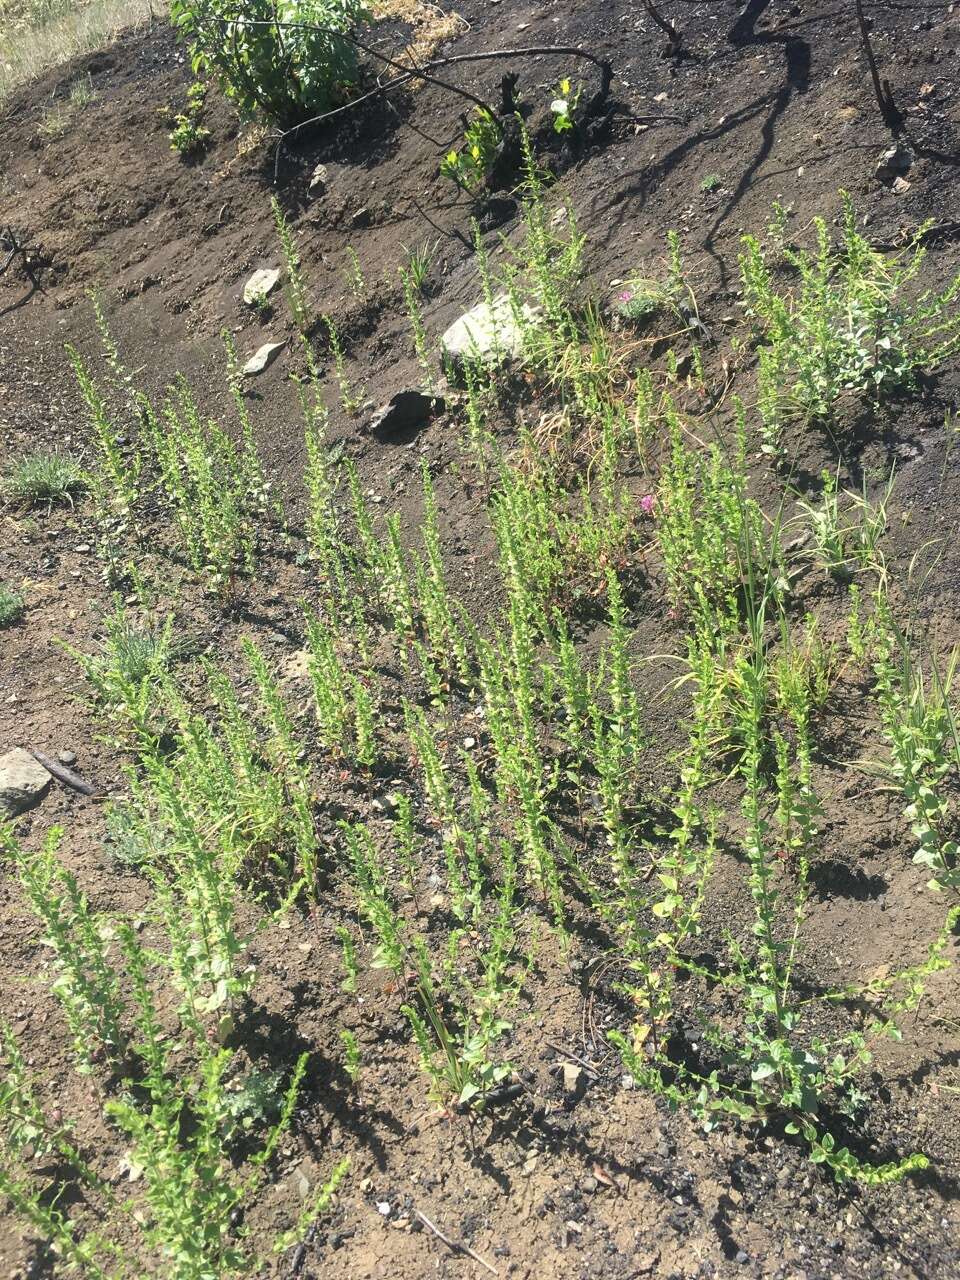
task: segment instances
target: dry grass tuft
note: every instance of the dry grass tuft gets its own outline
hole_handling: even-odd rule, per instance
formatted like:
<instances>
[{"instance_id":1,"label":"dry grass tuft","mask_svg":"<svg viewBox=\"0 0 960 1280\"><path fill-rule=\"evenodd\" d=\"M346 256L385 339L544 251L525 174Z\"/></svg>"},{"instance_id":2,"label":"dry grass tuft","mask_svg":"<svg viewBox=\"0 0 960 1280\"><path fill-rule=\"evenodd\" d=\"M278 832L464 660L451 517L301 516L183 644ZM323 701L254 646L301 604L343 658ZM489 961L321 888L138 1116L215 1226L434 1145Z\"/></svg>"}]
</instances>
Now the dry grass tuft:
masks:
<instances>
[{"instance_id":1,"label":"dry grass tuft","mask_svg":"<svg viewBox=\"0 0 960 1280\"><path fill-rule=\"evenodd\" d=\"M412 37L400 55L394 55L398 61L412 60L412 64L420 66L435 55L441 44L469 30L469 24L457 14L445 12L436 5L423 3L419 0L376 0L373 7L375 18L405 22L412 27Z\"/></svg>"},{"instance_id":2,"label":"dry grass tuft","mask_svg":"<svg viewBox=\"0 0 960 1280\"><path fill-rule=\"evenodd\" d=\"M78 55L94 51L107 45L125 28L152 21L153 15L150 0L92 0L88 3L72 3L68 0L0 0L0 107L17 87L35 78L51 67L63 64Z\"/></svg>"}]
</instances>

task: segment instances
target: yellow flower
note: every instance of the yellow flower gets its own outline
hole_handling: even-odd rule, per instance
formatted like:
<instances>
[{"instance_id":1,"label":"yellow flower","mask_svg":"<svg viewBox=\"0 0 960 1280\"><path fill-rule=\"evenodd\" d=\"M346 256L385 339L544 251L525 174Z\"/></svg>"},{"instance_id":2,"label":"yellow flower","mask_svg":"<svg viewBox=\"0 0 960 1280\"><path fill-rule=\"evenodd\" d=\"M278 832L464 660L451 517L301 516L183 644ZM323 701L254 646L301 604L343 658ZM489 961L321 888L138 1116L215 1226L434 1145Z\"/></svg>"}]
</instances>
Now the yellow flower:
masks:
<instances>
[{"instance_id":1,"label":"yellow flower","mask_svg":"<svg viewBox=\"0 0 960 1280\"><path fill-rule=\"evenodd\" d=\"M452 165L456 164L458 158L456 151L450 151L447 156L447 162Z\"/></svg>"},{"instance_id":2,"label":"yellow flower","mask_svg":"<svg viewBox=\"0 0 960 1280\"><path fill-rule=\"evenodd\" d=\"M566 78L561 81L560 88L564 96L569 96L571 89L571 82Z\"/></svg>"},{"instance_id":3,"label":"yellow flower","mask_svg":"<svg viewBox=\"0 0 960 1280\"><path fill-rule=\"evenodd\" d=\"M475 144L471 149L471 155L475 160L479 160L481 154L479 146Z\"/></svg>"}]
</instances>

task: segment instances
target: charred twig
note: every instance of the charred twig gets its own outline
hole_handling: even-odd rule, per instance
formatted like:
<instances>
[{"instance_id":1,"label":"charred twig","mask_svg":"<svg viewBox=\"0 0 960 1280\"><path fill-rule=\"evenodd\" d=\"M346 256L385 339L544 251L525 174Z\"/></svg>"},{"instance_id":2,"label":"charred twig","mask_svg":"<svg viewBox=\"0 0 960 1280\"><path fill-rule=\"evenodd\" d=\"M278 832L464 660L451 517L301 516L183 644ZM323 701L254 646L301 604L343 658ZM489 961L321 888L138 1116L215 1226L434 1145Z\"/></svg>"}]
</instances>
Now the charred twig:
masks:
<instances>
[{"instance_id":1,"label":"charred twig","mask_svg":"<svg viewBox=\"0 0 960 1280\"><path fill-rule=\"evenodd\" d=\"M607 98L613 78L613 71L610 62L580 48L572 46L538 46L515 49L498 49L481 52L455 55L430 60L421 68L413 69L366 46L348 34L306 24L288 23L282 25L308 30L315 30L338 35L350 40L364 51L369 52L391 67L398 69L399 74L347 103L309 118L281 132L277 146L277 159L275 165L275 181L278 170L280 150L284 141L301 130L316 125L416 79L437 85L467 98L488 112L497 123L502 125L501 118L488 105L464 90L432 77L431 72L439 68L469 62L479 62L538 56L576 57L593 63L601 72L600 100ZM259 25L251 20L251 25Z\"/></svg>"},{"instance_id":2,"label":"charred twig","mask_svg":"<svg viewBox=\"0 0 960 1280\"><path fill-rule=\"evenodd\" d=\"M7 225L0 230L0 244L8 248L7 256L0 268L0 276L4 273L19 254L24 270L34 290L40 289L40 285L34 273L33 267L25 244L19 240L12 226Z\"/></svg>"},{"instance_id":3,"label":"charred twig","mask_svg":"<svg viewBox=\"0 0 960 1280\"><path fill-rule=\"evenodd\" d=\"M448 1237L419 1209L414 1209L415 1216L446 1245L453 1251L470 1257L480 1265L489 1273L494 1276L498 1276L496 1269L466 1244Z\"/></svg>"},{"instance_id":4,"label":"charred twig","mask_svg":"<svg viewBox=\"0 0 960 1280\"><path fill-rule=\"evenodd\" d=\"M545 1045L561 1056L566 1058L580 1066L595 1078L599 1078L599 1074L596 1069L588 1060L572 1051L553 1041L547 1040Z\"/></svg>"},{"instance_id":5,"label":"charred twig","mask_svg":"<svg viewBox=\"0 0 960 1280\"><path fill-rule=\"evenodd\" d=\"M658 27L667 35L669 43L665 52L667 56L676 56L681 53L683 44L683 35L659 11L652 0L644 0L646 11Z\"/></svg>"},{"instance_id":6,"label":"charred twig","mask_svg":"<svg viewBox=\"0 0 960 1280\"><path fill-rule=\"evenodd\" d=\"M876 98L882 118L895 139L899 139L904 131L903 117L895 103L889 81L881 80L863 7L863 0L855 0L855 5L862 43L870 72Z\"/></svg>"},{"instance_id":7,"label":"charred twig","mask_svg":"<svg viewBox=\"0 0 960 1280\"><path fill-rule=\"evenodd\" d=\"M44 753L32 748L28 748L32 756L55 778L66 786L85 796L96 796L97 788L82 778L72 770L49 757Z\"/></svg>"},{"instance_id":8,"label":"charred twig","mask_svg":"<svg viewBox=\"0 0 960 1280\"><path fill-rule=\"evenodd\" d=\"M24 252L12 227L6 226L0 229L0 245L9 246L9 250L5 259L0 266L0 275L4 274L17 254Z\"/></svg>"}]
</instances>

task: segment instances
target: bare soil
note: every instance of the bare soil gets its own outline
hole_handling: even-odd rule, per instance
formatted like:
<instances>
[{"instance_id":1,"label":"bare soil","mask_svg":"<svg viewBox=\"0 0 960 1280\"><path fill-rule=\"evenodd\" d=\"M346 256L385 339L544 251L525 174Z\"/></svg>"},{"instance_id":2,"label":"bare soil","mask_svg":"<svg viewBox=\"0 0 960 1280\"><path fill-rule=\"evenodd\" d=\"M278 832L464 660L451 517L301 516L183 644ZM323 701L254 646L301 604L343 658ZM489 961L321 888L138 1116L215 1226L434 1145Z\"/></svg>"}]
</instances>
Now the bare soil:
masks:
<instances>
[{"instance_id":1,"label":"bare soil","mask_svg":"<svg viewBox=\"0 0 960 1280\"><path fill-rule=\"evenodd\" d=\"M350 910L335 884L318 909L257 941L258 999L238 1020L237 1042L254 1059L288 1064L301 1048L313 1054L302 1106L282 1153L278 1191L257 1209L253 1238L264 1241L298 1212L302 1175L313 1185L345 1154L352 1165L333 1214L304 1250L277 1260L275 1275L414 1278L487 1274L418 1224L416 1209L507 1276L630 1280L634 1277L960 1277L960 1002L952 972L938 975L901 1044L884 1047L864 1085L870 1106L863 1148L879 1159L923 1149L932 1167L904 1184L877 1191L835 1186L783 1135L721 1130L707 1135L631 1086L602 1031L631 1021L609 979L590 979L603 948L583 935L570 965L545 935L509 1051L527 1087L516 1105L474 1124L432 1110L394 991L368 970L357 995L345 995L334 928ZM283 147L278 160L270 143L249 147L228 106L209 94L210 147L200 162L184 163L169 149L165 111L181 108L190 76L184 55L162 21L15 94L0 121L0 217L29 247L34 281L18 262L0 278L0 435L3 466L37 445L84 449L85 422L63 343L95 359L98 345L86 291L99 291L126 363L149 394L183 372L214 414L228 406L219 329L229 327L243 356L267 340L293 339L282 305L260 320L239 299L253 268L280 263L268 198L275 192L289 213L317 305L335 316L348 348L348 375L377 404L419 379L396 273L406 245L438 242L425 323L433 336L479 298L468 203L437 175L438 160L458 135L458 104L432 86L373 105ZM835 217L838 187L849 190L876 241L893 244L928 218L943 226L930 242L930 271L939 281L956 272L960 160L956 95L960 22L951 5L872 5L877 54L919 148L902 194L877 180L874 167L889 138L877 110L851 7L823 3L677 4L671 15L684 32L688 58L661 57L664 38L639 6L623 0L531 4L467 2L454 53L533 44L580 45L612 61L621 113L593 151L557 160L559 187L587 236L591 283L602 291L631 272L661 273L666 229L678 229L703 320L721 336L735 331L738 236L766 226L774 198L793 208L798 239L815 213ZM19 828L28 844L59 823L65 859L98 907L136 913L145 890L104 843L103 798L122 787L122 762L101 740L67 644L91 650L108 603L81 502L73 509L0 513L0 581L22 585L29 605L24 622L0 633L0 745L71 751L101 794L90 800L55 785ZM884 757L864 688L842 679L818 727L817 785L826 805L803 976L814 987L855 980L923 953L944 914L911 861L911 836L896 799L856 762ZM844 483L878 485L897 462L887 560L901 582L916 555L912 603L942 653L960 637L960 470L942 421L956 406L957 368L881 418L851 422L840 444ZM281 669L294 702L308 694L293 657L303 644L297 600L310 593L310 572L296 558L304 457L291 373L298 365L293 342L250 392L259 443L272 480L287 502L295 539L269 546L239 612L226 616L165 553L161 528L144 561L175 602L178 625L198 649L237 667L239 639L251 634ZM496 606L484 496L456 463L463 424L454 409L407 440L381 443L340 410L331 390L332 432L358 466L364 488L414 526L420 515L418 464L426 457L437 477L444 544L456 592L477 619ZM73 1073L59 1013L38 979L46 960L11 869L0 867L0 1004L57 1102L108 1175L120 1181L121 1145L99 1118L98 1087ZM679 652L683 634L666 610L661 573L652 561L636 565L630 600L638 656ZM375 776L364 793L329 770L320 780L321 823L345 815L378 820L398 773ZM662 691L676 669L656 659L642 666L648 730L666 754L681 741L682 696ZM554 56L472 68L460 83L493 97L502 70L517 69L531 97L545 98L572 61ZM12 1278L52 1275L52 1256L8 1219L0 1225L0 1272ZM55 141L38 133L45 109L88 72L97 96ZM733 853L710 908L714 938L746 905ZM834 443L810 433L795 440L796 484L835 464ZM801 600L842 631L841 590L811 570ZM341 1068L340 1028L356 1031L366 1064L359 1100ZM575 1095L565 1091L560 1064L582 1058L591 1065ZM347 285L348 245L356 250L368 288L358 301ZM485 235L495 262L517 226L512 217ZM327 167L326 191L311 196L308 180L318 162ZM388 650L381 666L398 694L403 678ZM399 699L383 715L399 724Z\"/></svg>"}]
</instances>

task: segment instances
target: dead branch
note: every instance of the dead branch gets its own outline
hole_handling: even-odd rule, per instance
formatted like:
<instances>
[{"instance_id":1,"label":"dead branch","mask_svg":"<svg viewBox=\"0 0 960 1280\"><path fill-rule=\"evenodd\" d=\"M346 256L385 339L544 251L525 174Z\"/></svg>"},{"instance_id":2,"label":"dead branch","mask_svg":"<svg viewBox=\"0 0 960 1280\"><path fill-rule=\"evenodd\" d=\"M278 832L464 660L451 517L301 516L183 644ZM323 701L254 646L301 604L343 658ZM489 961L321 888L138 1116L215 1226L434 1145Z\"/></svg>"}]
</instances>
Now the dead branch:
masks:
<instances>
[{"instance_id":1,"label":"dead branch","mask_svg":"<svg viewBox=\"0 0 960 1280\"><path fill-rule=\"evenodd\" d=\"M454 1252L461 1253L470 1257L485 1269L489 1273L495 1277L499 1274L491 1265L466 1244L448 1237L419 1209L415 1209L414 1214L426 1227Z\"/></svg>"},{"instance_id":2,"label":"dead branch","mask_svg":"<svg viewBox=\"0 0 960 1280\"><path fill-rule=\"evenodd\" d=\"M44 753L32 748L28 748L31 755L56 779L70 788L85 796L93 796L97 795L97 789L72 770L49 757Z\"/></svg>"},{"instance_id":3,"label":"dead branch","mask_svg":"<svg viewBox=\"0 0 960 1280\"><path fill-rule=\"evenodd\" d=\"M646 11L658 27L667 35L669 43L666 52L667 56L676 56L681 52L683 44L683 36L674 26L674 25L661 14L652 0L644 0Z\"/></svg>"},{"instance_id":4,"label":"dead branch","mask_svg":"<svg viewBox=\"0 0 960 1280\"><path fill-rule=\"evenodd\" d=\"M895 103L889 81L881 80L863 7L863 0L855 0L855 5L861 39L871 76L875 95L882 118L896 140L905 132L903 118Z\"/></svg>"}]
</instances>

